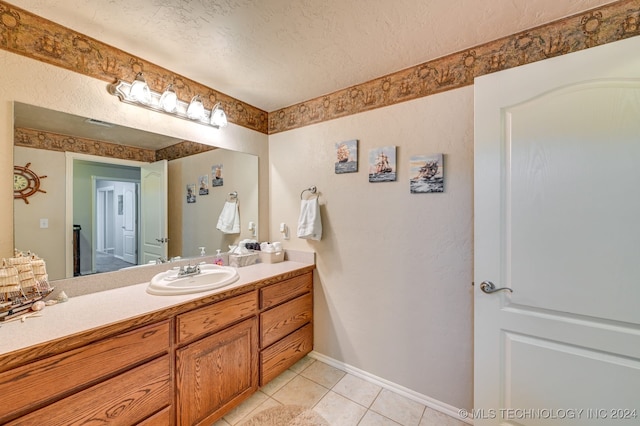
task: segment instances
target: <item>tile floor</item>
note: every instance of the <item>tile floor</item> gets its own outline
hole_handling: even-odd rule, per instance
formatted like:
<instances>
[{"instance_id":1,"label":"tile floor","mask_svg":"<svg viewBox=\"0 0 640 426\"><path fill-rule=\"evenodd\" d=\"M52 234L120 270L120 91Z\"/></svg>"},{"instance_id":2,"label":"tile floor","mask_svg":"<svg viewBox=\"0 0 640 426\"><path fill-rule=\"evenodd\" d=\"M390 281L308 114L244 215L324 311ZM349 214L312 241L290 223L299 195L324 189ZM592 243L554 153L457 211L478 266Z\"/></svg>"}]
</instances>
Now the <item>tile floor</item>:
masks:
<instances>
[{"instance_id":1,"label":"tile floor","mask_svg":"<svg viewBox=\"0 0 640 426\"><path fill-rule=\"evenodd\" d=\"M260 390L217 422L212 426L233 426L263 410L278 405L288 404L312 407L333 426L466 426L466 423L429 408L419 403L309 357L305 357Z\"/></svg>"}]
</instances>

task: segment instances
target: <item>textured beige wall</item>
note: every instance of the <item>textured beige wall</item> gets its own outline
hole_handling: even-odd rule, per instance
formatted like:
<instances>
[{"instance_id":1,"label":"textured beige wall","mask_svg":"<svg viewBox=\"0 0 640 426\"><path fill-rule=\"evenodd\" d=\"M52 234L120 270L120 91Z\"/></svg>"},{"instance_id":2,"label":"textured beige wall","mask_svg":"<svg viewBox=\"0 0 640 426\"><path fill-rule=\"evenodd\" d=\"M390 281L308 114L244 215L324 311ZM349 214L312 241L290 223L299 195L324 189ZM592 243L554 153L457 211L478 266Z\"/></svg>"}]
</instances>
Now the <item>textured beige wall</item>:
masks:
<instances>
[{"instance_id":1,"label":"textured beige wall","mask_svg":"<svg viewBox=\"0 0 640 426\"><path fill-rule=\"evenodd\" d=\"M0 86L0 179L10 182L13 166L13 100L84 116L207 144L258 155L262 159L259 163L260 171L260 223L268 224L268 148L266 135L231 124L226 128L219 131L213 128L171 117L119 102L116 97L109 95L104 82L1 50L0 51L0 68L2 72L2 82ZM8 256L12 254L13 246L13 195L9 185L0 186L0 221L3 225L0 230L0 256ZM261 226L264 233L261 237L267 239L267 226Z\"/></svg>"},{"instance_id":2,"label":"textured beige wall","mask_svg":"<svg viewBox=\"0 0 640 426\"><path fill-rule=\"evenodd\" d=\"M16 248L23 251L31 250L47 261L47 269L50 279L59 279L65 276L65 153L22 147L16 147L14 151L14 164L23 166L31 162L30 168L40 176L47 175L41 181L41 188L47 193L37 193L29 198L29 205L20 199L13 202L15 217L15 242ZM40 229L40 220L44 218L48 219L48 228Z\"/></svg>"},{"instance_id":3,"label":"textured beige wall","mask_svg":"<svg viewBox=\"0 0 640 426\"><path fill-rule=\"evenodd\" d=\"M228 252L228 246L246 238L253 238L248 228L249 220L257 223L258 201L258 160L256 156L225 150L215 150L173 160L168 163L169 173L169 256L193 257L199 255L198 247L206 247L207 254L215 254L217 249ZM218 219L229 193L234 191L238 193L238 205L241 225L240 234L224 234L216 228ZM224 180L223 186L215 187L211 185L211 167L216 164L223 164L222 176ZM198 177L209 174L209 195L198 195ZM186 184L196 184L196 203L186 203Z\"/></svg>"},{"instance_id":4,"label":"textured beige wall","mask_svg":"<svg viewBox=\"0 0 640 426\"><path fill-rule=\"evenodd\" d=\"M472 407L472 325L473 109L473 87L466 87L425 98L269 136L271 187L270 197L271 235L277 238L279 222L286 222L292 230L291 241L284 241L286 248L317 250L317 278L315 309L315 351L455 407ZM444 153L445 193L411 194L409 190L409 159L411 155ZM300 204L300 191L315 184L320 194L323 234L322 241L301 240L294 235ZM367 161L370 148L397 145L397 182L369 183ZM334 174L335 142L359 139L359 172L347 174Z\"/></svg>"}]
</instances>

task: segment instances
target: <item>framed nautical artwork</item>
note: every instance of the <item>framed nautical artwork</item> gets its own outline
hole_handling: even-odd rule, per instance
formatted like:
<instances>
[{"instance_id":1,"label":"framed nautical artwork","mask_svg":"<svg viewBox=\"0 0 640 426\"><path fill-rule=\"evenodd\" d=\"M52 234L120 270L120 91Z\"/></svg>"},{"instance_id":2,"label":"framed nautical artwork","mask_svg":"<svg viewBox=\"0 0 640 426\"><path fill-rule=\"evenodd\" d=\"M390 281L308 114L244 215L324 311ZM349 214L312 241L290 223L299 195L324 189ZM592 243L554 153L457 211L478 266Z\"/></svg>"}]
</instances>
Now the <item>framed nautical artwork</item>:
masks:
<instances>
[{"instance_id":1,"label":"framed nautical artwork","mask_svg":"<svg viewBox=\"0 0 640 426\"><path fill-rule=\"evenodd\" d=\"M369 151L369 182L381 182L396 181L396 146L385 146L387 147L374 148Z\"/></svg>"},{"instance_id":2,"label":"framed nautical artwork","mask_svg":"<svg viewBox=\"0 0 640 426\"><path fill-rule=\"evenodd\" d=\"M199 177L199 195L208 195L209 193L209 177L208 175L204 175Z\"/></svg>"},{"instance_id":3,"label":"framed nautical artwork","mask_svg":"<svg viewBox=\"0 0 640 426\"><path fill-rule=\"evenodd\" d=\"M417 155L410 157L410 169L409 173L410 179L410 193L429 193L444 192L444 173L443 154L439 154L425 155Z\"/></svg>"},{"instance_id":4,"label":"framed nautical artwork","mask_svg":"<svg viewBox=\"0 0 640 426\"><path fill-rule=\"evenodd\" d=\"M196 185L194 184L187 184L186 187L187 193L186 197L187 203L195 203L196 201Z\"/></svg>"},{"instance_id":5,"label":"framed nautical artwork","mask_svg":"<svg viewBox=\"0 0 640 426\"><path fill-rule=\"evenodd\" d=\"M358 172L358 140L350 140L348 141L340 142L335 144L335 173L337 174Z\"/></svg>"},{"instance_id":6,"label":"framed nautical artwork","mask_svg":"<svg viewBox=\"0 0 640 426\"><path fill-rule=\"evenodd\" d=\"M212 180L211 184L213 187L222 186L223 186L223 178L222 173L223 165L221 164L217 164L212 166Z\"/></svg>"}]
</instances>

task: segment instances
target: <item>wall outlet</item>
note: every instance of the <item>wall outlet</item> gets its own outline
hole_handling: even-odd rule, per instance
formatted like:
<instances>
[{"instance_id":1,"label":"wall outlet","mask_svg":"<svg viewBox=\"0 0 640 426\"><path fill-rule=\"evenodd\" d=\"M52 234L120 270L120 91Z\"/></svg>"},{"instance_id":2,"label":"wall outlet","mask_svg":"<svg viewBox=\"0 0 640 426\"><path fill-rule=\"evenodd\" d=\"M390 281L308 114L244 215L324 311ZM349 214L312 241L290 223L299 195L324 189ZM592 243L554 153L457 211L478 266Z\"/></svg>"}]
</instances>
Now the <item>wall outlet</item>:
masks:
<instances>
[{"instance_id":1,"label":"wall outlet","mask_svg":"<svg viewBox=\"0 0 640 426\"><path fill-rule=\"evenodd\" d=\"M48 228L48 219L46 218L41 218L40 221L40 228L43 229Z\"/></svg>"}]
</instances>

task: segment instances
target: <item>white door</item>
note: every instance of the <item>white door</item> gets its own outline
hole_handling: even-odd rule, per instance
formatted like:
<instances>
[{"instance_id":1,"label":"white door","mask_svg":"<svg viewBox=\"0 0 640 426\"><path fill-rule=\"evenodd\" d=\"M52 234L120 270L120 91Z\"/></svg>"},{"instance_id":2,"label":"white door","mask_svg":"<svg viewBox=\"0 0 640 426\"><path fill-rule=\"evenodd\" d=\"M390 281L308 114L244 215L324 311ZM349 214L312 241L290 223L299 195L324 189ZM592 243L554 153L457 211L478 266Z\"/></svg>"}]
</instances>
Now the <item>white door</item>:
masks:
<instances>
[{"instance_id":1,"label":"white door","mask_svg":"<svg viewBox=\"0 0 640 426\"><path fill-rule=\"evenodd\" d=\"M517 424L530 425L640 425L640 54L640 37L634 38L478 78L475 83L475 230L474 313L475 317L474 394L475 425ZM483 281L511 289L488 294L480 290Z\"/></svg>"},{"instance_id":2,"label":"white door","mask_svg":"<svg viewBox=\"0 0 640 426\"><path fill-rule=\"evenodd\" d=\"M140 226L141 264L167 257L168 250L167 191L168 184L167 179L167 160L161 160L141 167L141 194L140 217Z\"/></svg>"},{"instance_id":3,"label":"white door","mask_svg":"<svg viewBox=\"0 0 640 426\"><path fill-rule=\"evenodd\" d=\"M133 264L137 264L137 190L136 192L137 183L123 183L122 204L123 221L122 224L122 244L123 260Z\"/></svg>"}]
</instances>

